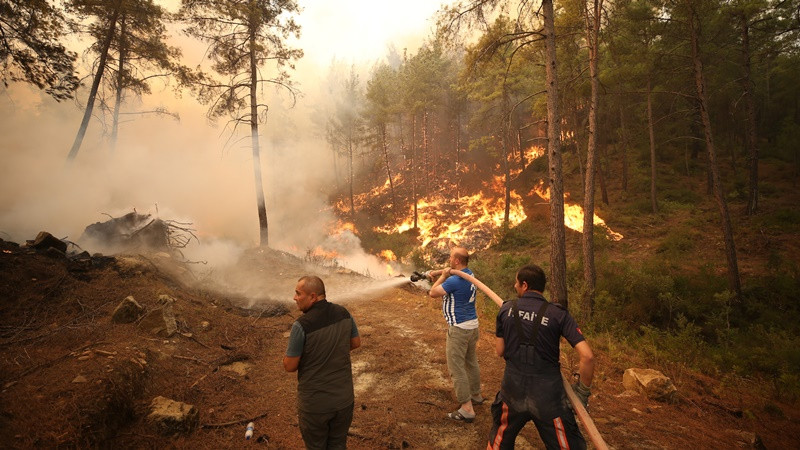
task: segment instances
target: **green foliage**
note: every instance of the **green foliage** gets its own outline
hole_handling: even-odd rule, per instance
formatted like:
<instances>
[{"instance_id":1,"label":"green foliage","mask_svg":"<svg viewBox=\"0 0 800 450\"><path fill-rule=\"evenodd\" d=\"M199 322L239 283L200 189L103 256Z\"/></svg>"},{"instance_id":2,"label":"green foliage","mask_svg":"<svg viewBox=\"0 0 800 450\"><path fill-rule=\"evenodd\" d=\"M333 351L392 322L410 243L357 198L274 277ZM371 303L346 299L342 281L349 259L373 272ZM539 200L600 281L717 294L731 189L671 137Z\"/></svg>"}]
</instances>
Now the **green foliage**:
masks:
<instances>
[{"instance_id":1,"label":"green foliage","mask_svg":"<svg viewBox=\"0 0 800 450\"><path fill-rule=\"evenodd\" d=\"M524 221L517 226L506 230L500 230L498 239L494 249L501 251L514 250L523 248L528 249L540 247L545 244L545 236L535 233L531 224L529 221Z\"/></svg>"},{"instance_id":2,"label":"green foliage","mask_svg":"<svg viewBox=\"0 0 800 450\"><path fill-rule=\"evenodd\" d=\"M702 200L702 196L693 190L681 185L677 183L672 183L660 193L663 199L687 206L693 206L699 204Z\"/></svg>"},{"instance_id":3,"label":"green foliage","mask_svg":"<svg viewBox=\"0 0 800 450\"><path fill-rule=\"evenodd\" d=\"M770 213L766 213L762 214L759 220L761 226L772 230L781 231L792 231L797 230L798 225L800 225L800 210L792 208L782 208Z\"/></svg>"},{"instance_id":4,"label":"green foliage","mask_svg":"<svg viewBox=\"0 0 800 450\"><path fill-rule=\"evenodd\" d=\"M648 325L640 327L641 338L638 342L640 349L654 362L662 365L677 361L682 361L694 368L701 368L708 362L704 356L708 351L708 347L702 338L701 333L698 327L681 316L677 322L678 327L674 330L664 330Z\"/></svg>"},{"instance_id":5,"label":"green foliage","mask_svg":"<svg viewBox=\"0 0 800 450\"><path fill-rule=\"evenodd\" d=\"M186 33L208 44L207 56L212 62L212 69L224 78L225 82L203 83L200 89L201 100L209 104L208 117L214 119L227 115L237 120L257 121L258 117L250 117L250 92L263 94L259 87L267 83L286 88L291 94L295 93L288 70L303 54L302 50L289 47L289 39L299 35L300 27L294 20L294 15L300 11L295 0L282 1L277 3L263 0L246 2L205 0L195 0L183 3L180 13L188 25ZM255 49L252 62L250 51L251 45ZM259 103L258 108L264 109L266 105ZM256 78L255 85L250 75ZM257 73L251 73L253 67Z\"/></svg>"},{"instance_id":6,"label":"green foliage","mask_svg":"<svg viewBox=\"0 0 800 450\"><path fill-rule=\"evenodd\" d=\"M383 250L391 250L399 259L403 259L413 254L414 251L423 251L419 247L416 234L409 231L402 233L388 233L372 231L359 234L361 244L365 251L372 254L376 254ZM414 267L424 267L422 264Z\"/></svg>"},{"instance_id":7,"label":"green foliage","mask_svg":"<svg viewBox=\"0 0 800 450\"><path fill-rule=\"evenodd\" d=\"M6 88L11 82L21 81L29 83L43 90L57 101L72 98L74 90L78 87L79 81L74 72L75 53L68 51L61 42L67 28L67 23L62 11L49 1L11 0L0 3L0 73L0 83Z\"/></svg>"},{"instance_id":8,"label":"green foliage","mask_svg":"<svg viewBox=\"0 0 800 450\"><path fill-rule=\"evenodd\" d=\"M668 233L658 244L656 251L659 253L664 253L672 257L676 257L694 249L700 234L682 227L680 228L671 228Z\"/></svg>"},{"instance_id":9,"label":"green foliage","mask_svg":"<svg viewBox=\"0 0 800 450\"><path fill-rule=\"evenodd\" d=\"M659 294L673 291L674 284L672 278L664 272L663 268L658 264L648 263L635 265L631 262L624 261L620 262L610 262L598 268L597 292L606 292L601 299L599 294L596 300L597 305L596 318L606 328L611 326L610 322L619 321L629 324L640 325L651 323L662 317L664 310L658 301Z\"/></svg>"}]
</instances>

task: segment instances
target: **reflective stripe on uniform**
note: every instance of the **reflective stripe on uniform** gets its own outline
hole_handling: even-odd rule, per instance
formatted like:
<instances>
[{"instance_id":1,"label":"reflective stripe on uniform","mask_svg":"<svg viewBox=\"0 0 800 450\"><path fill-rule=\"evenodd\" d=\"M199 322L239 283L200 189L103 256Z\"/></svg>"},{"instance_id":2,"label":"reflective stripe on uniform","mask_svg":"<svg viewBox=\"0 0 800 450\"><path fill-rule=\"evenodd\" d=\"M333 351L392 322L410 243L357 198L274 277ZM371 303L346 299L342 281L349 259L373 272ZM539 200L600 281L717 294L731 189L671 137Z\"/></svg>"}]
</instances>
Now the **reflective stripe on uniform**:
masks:
<instances>
[{"instance_id":1,"label":"reflective stripe on uniform","mask_svg":"<svg viewBox=\"0 0 800 450\"><path fill-rule=\"evenodd\" d=\"M560 449L565 450L569 449L569 445L563 423L560 417L556 417L553 421L555 429L556 435L559 445Z\"/></svg>"},{"instance_id":2,"label":"reflective stripe on uniform","mask_svg":"<svg viewBox=\"0 0 800 450\"><path fill-rule=\"evenodd\" d=\"M505 431L508 426L508 412L509 414L508 405L504 402L502 402L502 412L500 424L497 432L493 442L491 440L486 449L493 450L499 450L501 444L503 439L503 435Z\"/></svg>"}]
</instances>

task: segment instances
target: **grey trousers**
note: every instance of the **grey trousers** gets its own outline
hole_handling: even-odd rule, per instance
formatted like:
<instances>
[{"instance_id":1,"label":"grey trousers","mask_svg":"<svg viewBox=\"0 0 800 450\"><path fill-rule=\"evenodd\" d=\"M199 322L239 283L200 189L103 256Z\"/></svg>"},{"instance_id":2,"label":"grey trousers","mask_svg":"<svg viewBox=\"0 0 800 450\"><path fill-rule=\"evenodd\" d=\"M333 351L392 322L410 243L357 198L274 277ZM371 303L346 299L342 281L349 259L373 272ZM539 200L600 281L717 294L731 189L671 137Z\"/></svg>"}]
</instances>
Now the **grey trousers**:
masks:
<instances>
[{"instance_id":1,"label":"grey trousers","mask_svg":"<svg viewBox=\"0 0 800 450\"><path fill-rule=\"evenodd\" d=\"M472 398L480 395L480 375L476 351L476 346L480 333L479 329L466 330L455 326L449 326L447 335L446 348L447 365L453 381L457 401L461 404L465 403Z\"/></svg>"},{"instance_id":2,"label":"grey trousers","mask_svg":"<svg viewBox=\"0 0 800 450\"><path fill-rule=\"evenodd\" d=\"M354 405L353 404L341 410L329 413L316 414L298 411L298 418L300 431L306 447L306 449L323 450L341 450L346 449L347 433L352 422Z\"/></svg>"}]
</instances>

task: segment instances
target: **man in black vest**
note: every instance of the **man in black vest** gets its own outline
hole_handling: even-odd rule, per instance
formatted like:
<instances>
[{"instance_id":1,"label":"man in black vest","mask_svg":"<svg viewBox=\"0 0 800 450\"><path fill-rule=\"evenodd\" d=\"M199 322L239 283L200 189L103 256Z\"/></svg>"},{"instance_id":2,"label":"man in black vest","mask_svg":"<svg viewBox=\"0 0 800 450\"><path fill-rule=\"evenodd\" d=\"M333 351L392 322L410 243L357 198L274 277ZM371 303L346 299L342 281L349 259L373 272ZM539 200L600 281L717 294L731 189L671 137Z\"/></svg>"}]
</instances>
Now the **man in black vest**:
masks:
<instances>
[{"instance_id":1,"label":"man in black vest","mask_svg":"<svg viewBox=\"0 0 800 450\"><path fill-rule=\"evenodd\" d=\"M594 369L593 353L572 316L560 304L550 304L542 295L546 280L543 270L533 264L518 270L515 286L519 298L504 302L496 318L496 354L507 359L501 387L492 406L493 425L488 444L488 449L513 449L517 435L528 421L533 421L547 449L586 449L586 443L578 427L573 413L568 405L559 364L559 342L562 335L579 354L579 382L572 386L585 405L588 401Z\"/></svg>"},{"instance_id":2,"label":"man in black vest","mask_svg":"<svg viewBox=\"0 0 800 450\"><path fill-rule=\"evenodd\" d=\"M300 431L307 449L345 449L348 431L353 417L354 395L350 351L360 346L361 342L355 322L349 313L344 307L326 301L324 282L318 276L304 276L297 282L294 299L303 315L294 322L291 329L287 351L283 359L284 368L288 372L298 371L298 418Z\"/></svg>"}]
</instances>

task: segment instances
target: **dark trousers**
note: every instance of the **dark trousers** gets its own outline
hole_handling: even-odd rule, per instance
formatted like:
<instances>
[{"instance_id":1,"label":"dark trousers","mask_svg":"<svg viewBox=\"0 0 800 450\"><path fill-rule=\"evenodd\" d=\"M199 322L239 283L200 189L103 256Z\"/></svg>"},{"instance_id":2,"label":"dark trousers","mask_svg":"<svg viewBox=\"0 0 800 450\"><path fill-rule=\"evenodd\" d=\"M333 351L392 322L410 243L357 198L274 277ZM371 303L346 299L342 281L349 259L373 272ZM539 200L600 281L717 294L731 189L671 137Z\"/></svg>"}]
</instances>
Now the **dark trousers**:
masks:
<instances>
[{"instance_id":1,"label":"dark trousers","mask_svg":"<svg viewBox=\"0 0 800 450\"><path fill-rule=\"evenodd\" d=\"M353 413L354 405L352 404L347 407L337 411L329 413L311 413L298 411L299 426L301 434L307 450L331 450L346 449L347 434L353 418Z\"/></svg>"},{"instance_id":2,"label":"dark trousers","mask_svg":"<svg viewBox=\"0 0 800 450\"><path fill-rule=\"evenodd\" d=\"M528 421L533 421L547 449L576 449L581 450L586 449L586 443L579 429L573 414L569 410L564 414L551 420L542 420L535 417L529 412L525 411L521 412L515 411L506 403L502 401L498 395L491 407L493 419L493 426L489 436L487 450L494 450L513 449L516 437Z\"/></svg>"}]
</instances>

